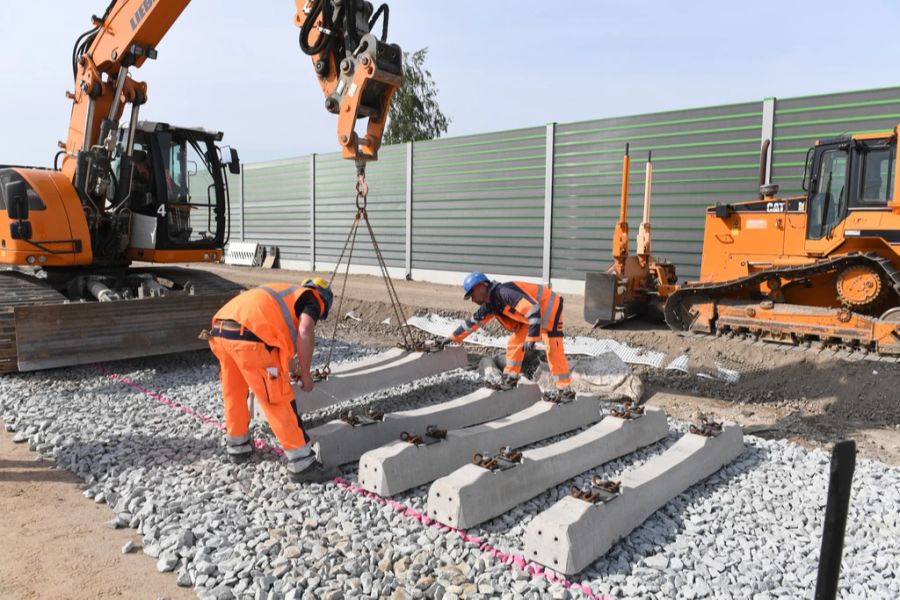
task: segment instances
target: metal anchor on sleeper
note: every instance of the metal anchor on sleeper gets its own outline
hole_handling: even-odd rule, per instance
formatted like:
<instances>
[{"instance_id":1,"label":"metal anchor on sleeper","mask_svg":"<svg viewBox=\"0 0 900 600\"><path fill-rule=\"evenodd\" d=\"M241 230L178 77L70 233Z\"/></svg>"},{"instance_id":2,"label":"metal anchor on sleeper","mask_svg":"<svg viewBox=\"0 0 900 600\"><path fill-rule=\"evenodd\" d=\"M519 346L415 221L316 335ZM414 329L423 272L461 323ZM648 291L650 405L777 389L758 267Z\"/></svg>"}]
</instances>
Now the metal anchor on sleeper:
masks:
<instances>
[{"instance_id":1,"label":"metal anchor on sleeper","mask_svg":"<svg viewBox=\"0 0 900 600\"><path fill-rule=\"evenodd\" d=\"M430 425L426 427L426 431L424 436L417 435L406 431L402 432L400 437L402 441L415 445L432 445L440 442L446 438L447 434L447 430L441 429L434 425Z\"/></svg>"},{"instance_id":2,"label":"metal anchor on sleeper","mask_svg":"<svg viewBox=\"0 0 900 600\"><path fill-rule=\"evenodd\" d=\"M605 480L594 474L591 481L591 485L584 488L580 488L573 485L570 489L570 495L575 498L595 504L603 504L611 501L620 495L621 491L621 481Z\"/></svg>"},{"instance_id":3,"label":"metal anchor on sleeper","mask_svg":"<svg viewBox=\"0 0 900 600\"><path fill-rule=\"evenodd\" d=\"M476 465L494 472L503 471L513 468L522 462L523 458L522 452L513 450L507 446L502 448L495 454L477 453L473 456L472 462Z\"/></svg>"}]
</instances>

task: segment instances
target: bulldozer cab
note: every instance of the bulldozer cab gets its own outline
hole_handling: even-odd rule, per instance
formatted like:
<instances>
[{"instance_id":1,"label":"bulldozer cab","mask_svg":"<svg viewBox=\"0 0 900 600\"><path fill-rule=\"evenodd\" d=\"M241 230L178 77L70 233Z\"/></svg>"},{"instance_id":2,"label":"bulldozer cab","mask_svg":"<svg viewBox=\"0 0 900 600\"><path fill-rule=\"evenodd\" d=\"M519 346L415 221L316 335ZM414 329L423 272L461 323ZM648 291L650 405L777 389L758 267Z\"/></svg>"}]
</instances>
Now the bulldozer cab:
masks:
<instances>
[{"instance_id":1,"label":"bulldozer cab","mask_svg":"<svg viewBox=\"0 0 900 600\"><path fill-rule=\"evenodd\" d=\"M843 239L843 228L848 214L853 211L888 210L893 196L896 137L868 139L844 138L822 142L810 150L807 157L803 188L808 191L807 211L806 250L812 254L826 253Z\"/></svg>"},{"instance_id":2,"label":"bulldozer cab","mask_svg":"<svg viewBox=\"0 0 900 600\"><path fill-rule=\"evenodd\" d=\"M238 173L239 167L236 151L224 159L217 144L223 134L206 130L174 127L163 123L139 122L133 133L124 127L120 132L120 147L127 147L127 140L133 136L131 157L121 154L114 163L112 170L118 174L120 184L116 194L117 200L127 202L132 212L130 248L142 250L196 250L222 248L226 235L226 218L229 199L225 168Z\"/></svg>"}]
</instances>

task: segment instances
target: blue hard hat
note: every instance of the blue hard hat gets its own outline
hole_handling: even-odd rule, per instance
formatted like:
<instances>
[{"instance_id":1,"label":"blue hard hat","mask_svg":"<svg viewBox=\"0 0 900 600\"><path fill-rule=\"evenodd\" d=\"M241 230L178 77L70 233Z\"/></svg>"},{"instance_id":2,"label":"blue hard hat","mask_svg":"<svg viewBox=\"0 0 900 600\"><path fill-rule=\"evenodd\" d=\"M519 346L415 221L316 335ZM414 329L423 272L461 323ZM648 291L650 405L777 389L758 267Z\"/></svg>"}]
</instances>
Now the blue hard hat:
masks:
<instances>
[{"instance_id":1,"label":"blue hard hat","mask_svg":"<svg viewBox=\"0 0 900 600\"><path fill-rule=\"evenodd\" d=\"M464 280L463 285L465 292L464 298L468 299L476 286L482 283L487 283L491 280L482 272L477 272L477 271L469 274Z\"/></svg>"},{"instance_id":2,"label":"blue hard hat","mask_svg":"<svg viewBox=\"0 0 900 600\"><path fill-rule=\"evenodd\" d=\"M322 278L316 277L317 278L305 280L302 287L314 289L319 292L325 304L325 308L324 313L319 317L323 320L327 319L328 315L333 303L334 296L329 283Z\"/></svg>"}]
</instances>

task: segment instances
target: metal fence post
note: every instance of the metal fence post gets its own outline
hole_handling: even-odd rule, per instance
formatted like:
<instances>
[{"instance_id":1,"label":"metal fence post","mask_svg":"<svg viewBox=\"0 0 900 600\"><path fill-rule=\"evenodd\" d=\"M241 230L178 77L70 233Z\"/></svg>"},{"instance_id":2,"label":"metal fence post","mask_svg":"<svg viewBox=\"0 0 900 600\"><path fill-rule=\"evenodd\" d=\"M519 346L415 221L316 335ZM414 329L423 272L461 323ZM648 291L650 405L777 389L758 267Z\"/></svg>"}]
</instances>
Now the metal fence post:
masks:
<instances>
[{"instance_id":1,"label":"metal fence post","mask_svg":"<svg viewBox=\"0 0 900 600\"><path fill-rule=\"evenodd\" d=\"M316 154L312 153L310 160L310 248L309 265L310 271L315 272L316 256L315 243L316 233L315 229L316 181Z\"/></svg>"},{"instance_id":2,"label":"metal fence post","mask_svg":"<svg viewBox=\"0 0 900 600\"><path fill-rule=\"evenodd\" d=\"M551 280L551 254L552 232L553 185L555 130L556 123L548 123L546 127L545 174L544 205L544 219L542 265L542 280L549 285Z\"/></svg>"},{"instance_id":3,"label":"metal fence post","mask_svg":"<svg viewBox=\"0 0 900 600\"><path fill-rule=\"evenodd\" d=\"M761 132L761 144L764 144L767 139L769 140L768 150L766 159L765 184L771 183L772 162L774 154L773 152L774 142L774 125L776 105L776 100L773 96L763 100L763 108Z\"/></svg>"},{"instance_id":4,"label":"metal fence post","mask_svg":"<svg viewBox=\"0 0 900 600\"><path fill-rule=\"evenodd\" d=\"M413 142L407 142L406 147L406 196L405 251L405 276L407 280L412 280L412 221L413 199Z\"/></svg>"},{"instance_id":5,"label":"metal fence post","mask_svg":"<svg viewBox=\"0 0 900 600\"><path fill-rule=\"evenodd\" d=\"M245 164L241 162L240 179L240 200L239 204L240 216L240 240L245 242L244 204L244 178Z\"/></svg>"}]
</instances>

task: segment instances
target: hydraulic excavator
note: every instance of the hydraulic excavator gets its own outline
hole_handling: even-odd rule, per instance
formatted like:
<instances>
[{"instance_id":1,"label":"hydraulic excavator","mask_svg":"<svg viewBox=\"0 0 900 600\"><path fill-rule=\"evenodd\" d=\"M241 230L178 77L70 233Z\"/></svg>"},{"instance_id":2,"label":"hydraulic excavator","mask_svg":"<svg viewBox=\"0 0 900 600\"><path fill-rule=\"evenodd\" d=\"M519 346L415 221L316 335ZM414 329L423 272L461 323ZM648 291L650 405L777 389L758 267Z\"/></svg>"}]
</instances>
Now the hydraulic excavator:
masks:
<instances>
[{"instance_id":1,"label":"hydraulic excavator","mask_svg":"<svg viewBox=\"0 0 900 600\"><path fill-rule=\"evenodd\" d=\"M131 73L156 56L159 42L188 5L190 0L114 0L75 43L72 59L75 90L66 94L73 101L68 135L51 168L0 165L0 372L23 371L174 352L205 346L196 336L213 313L241 289L236 285L203 271L155 265L219 262L228 239L228 173L239 174L238 152L219 146L223 133L139 120L140 107L148 101L147 83L134 80ZM338 141L344 157L357 162L356 196L366 197L365 164L377 157L393 91L403 83L401 48L387 42L388 8L360 0L296 0L295 23L300 29L300 49L310 57L325 98L325 110L338 115ZM131 108L128 124L120 123L127 104ZM364 133L356 133L357 121L367 122ZM150 267L132 268L132 261L151 263ZM381 37L370 33L381 19Z\"/></svg>"},{"instance_id":2,"label":"hydraulic excavator","mask_svg":"<svg viewBox=\"0 0 900 600\"><path fill-rule=\"evenodd\" d=\"M600 325L616 324L632 316L652 316L660 310L671 329L702 334L748 337L761 340L837 349L887 357L900 355L900 197L896 158L899 127L892 131L822 140L808 151L802 185L805 195L777 198L778 185L764 182L769 141L764 142L761 150L759 198L734 204L719 203L707 209L700 279L677 286L674 265L650 256L649 198L652 167L648 157L643 223L637 237L638 254L628 254L627 198L629 163L627 148L623 168L621 212L613 240L613 263L605 273L586 273L584 320Z\"/></svg>"}]
</instances>

